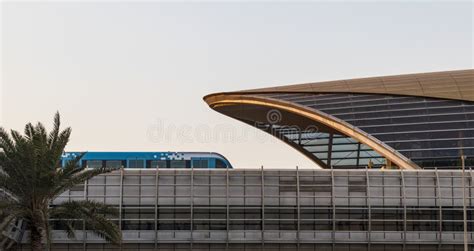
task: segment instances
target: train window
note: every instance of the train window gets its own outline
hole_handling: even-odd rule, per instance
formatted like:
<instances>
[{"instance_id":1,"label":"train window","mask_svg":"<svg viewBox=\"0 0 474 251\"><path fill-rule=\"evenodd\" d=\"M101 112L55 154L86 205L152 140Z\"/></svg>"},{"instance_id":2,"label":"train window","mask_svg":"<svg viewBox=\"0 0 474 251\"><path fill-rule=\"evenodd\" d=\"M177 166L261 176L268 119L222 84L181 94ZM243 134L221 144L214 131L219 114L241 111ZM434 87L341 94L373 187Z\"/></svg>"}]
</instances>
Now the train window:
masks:
<instances>
[{"instance_id":1,"label":"train window","mask_svg":"<svg viewBox=\"0 0 474 251\"><path fill-rule=\"evenodd\" d=\"M128 167L131 168L144 168L145 166L144 160L129 160Z\"/></svg>"},{"instance_id":2,"label":"train window","mask_svg":"<svg viewBox=\"0 0 474 251\"><path fill-rule=\"evenodd\" d=\"M167 165L167 161L165 160L153 160L152 162L151 160L150 167L153 168L165 168L169 167Z\"/></svg>"},{"instance_id":3,"label":"train window","mask_svg":"<svg viewBox=\"0 0 474 251\"><path fill-rule=\"evenodd\" d=\"M193 160L193 168L209 168L209 165L208 160Z\"/></svg>"},{"instance_id":4,"label":"train window","mask_svg":"<svg viewBox=\"0 0 474 251\"><path fill-rule=\"evenodd\" d=\"M106 167L109 168L121 168L122 166L122 161L118 160L110 160L106 161Z\"/></svg>"},{"instance_id":5,"label":"train window","mask_svg":"<svg viewBox=\"0 0 474 251\"><path fill-rule=\"evenodd\" d=\"M222 160L220 159L216 159L216 168L227 168L227 167L226 163Z\"/></svg>"},{"instance_id":6,"label":"train window","mask_svg":"<svg viewBox=\"0 0 474 251\"><path fill-rule=\"evenodd\" d=\"M186 161L184 160L171 160L170 163L170 168L186 168Z\"/></svg>"},{"instance_id":7,"label":"train window","mask_svg":"<svg viewBox=\"0 0 474 251\"><path fill-rule=\"evenodd\" d=\"M86 162L86 166L89 168L102 168L102 160L87 160Z\"/></svg>"}]
</instances>

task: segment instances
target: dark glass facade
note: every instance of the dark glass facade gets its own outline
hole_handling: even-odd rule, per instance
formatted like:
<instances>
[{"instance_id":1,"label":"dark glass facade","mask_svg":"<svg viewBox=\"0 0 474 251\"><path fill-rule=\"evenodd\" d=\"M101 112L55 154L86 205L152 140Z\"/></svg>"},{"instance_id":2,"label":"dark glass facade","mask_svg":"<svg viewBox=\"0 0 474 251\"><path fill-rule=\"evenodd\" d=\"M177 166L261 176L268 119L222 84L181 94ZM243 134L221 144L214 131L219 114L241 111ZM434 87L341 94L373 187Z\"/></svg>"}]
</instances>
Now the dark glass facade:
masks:
<instances>
[{"instance_id":1,"label":"dark glass facade","mask_svg":"<svg viewBox=\"0 0 474 251\"><path fill-rule=\"evenodd\" d=\"M452 168L457 169L461 167L461 155L467 156L466 163L467 168L474 166L474 102L421 97L386 95L362 94L296 94L279 94L257 94L265 97L290 102L317 110L341 120L357 128L381 141L423 168ZM299 131L288 127L276 124L272 127L289 140L293 142L312 154L329 166L337 168L363 168L367 166L379 167L387 165L387 161L375 151L351 138L335 133Z\"/></svg>"}]
</instances>

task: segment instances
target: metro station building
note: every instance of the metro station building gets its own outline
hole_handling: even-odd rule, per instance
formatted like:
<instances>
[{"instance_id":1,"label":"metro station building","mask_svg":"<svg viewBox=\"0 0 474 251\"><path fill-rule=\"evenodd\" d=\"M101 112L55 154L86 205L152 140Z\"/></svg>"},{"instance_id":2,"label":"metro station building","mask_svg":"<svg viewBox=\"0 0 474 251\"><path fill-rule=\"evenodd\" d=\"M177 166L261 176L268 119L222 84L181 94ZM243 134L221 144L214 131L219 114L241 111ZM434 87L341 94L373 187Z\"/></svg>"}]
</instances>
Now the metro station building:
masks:
<instances>
[{"instance_id":1,"label":"metro station building","mask_svg":"<svg viewBox=\"0 0 474 251\"><path fill-rule=\"evenodd\" d=\"M474 70L458 71L369 78L304 84L208 95L204 99L214 110L273 134L305 155L324 168L348 169L364 168L372 161L374 167L381 167L407 169L461 169L460 155L465 155L468 166L474 166Z\"/></svg>"},{"instance_id":2,"label":"metro station building","mask_svg":"<svg viewBox=\"0 0 474 251\"><path fill-rule=\"evenodd\" d=\"M214 170L198 169L126 169L97 177L59 197L56 202L74 199L92 199L115 205L121 210L116 222L123 229L123 244L121 248L109 244L87 231L81 231L75 239L69 239L63 230L57 229L53 233L54 250L249 250L302 250L306 251L373 250L377 251L462 250L473 247L474 239L474 155L474 70L455 71L369 78L294 85L208 95L204 99L212 109L269 133L308 157L321 169L291 169L241 168Z\"/></svg>"}]
</instances>

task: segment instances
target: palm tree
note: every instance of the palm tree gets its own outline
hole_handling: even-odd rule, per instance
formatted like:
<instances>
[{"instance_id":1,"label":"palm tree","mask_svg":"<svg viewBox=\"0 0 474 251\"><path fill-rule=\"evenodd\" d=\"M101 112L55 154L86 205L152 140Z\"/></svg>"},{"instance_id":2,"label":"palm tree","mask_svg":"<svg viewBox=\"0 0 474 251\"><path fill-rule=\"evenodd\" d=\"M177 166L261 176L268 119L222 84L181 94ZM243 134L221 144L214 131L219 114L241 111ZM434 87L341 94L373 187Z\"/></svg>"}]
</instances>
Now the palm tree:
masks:
<instances>
[{"instance_id":1,"label":"palm tree","mask_svg":"<svg viewBox=\"0 0 474 251\"><path fill-rule=\"evenodd\" d=\"M57 112L54 118L54 129L48 133L43 125L38 122L35 126L29 123L25 126L24 135L12 129L9 134L0 126L0 191L5 196L0 196L0 234L12 222L21 219L26 223L26 229L30 231L31 249L35 251L49 249L51 244L50 237L50 218L60 219L70 238L74 238L76 230L85 228L93 231L107 241L117 244L121 242L121 232L117 225L108 220L107 217L117 215L117 210L111 206L96 202L86 200L82 201L71 201L52 206L52 201L61 194L75 186L82 184L87 180L97 175L111 171L111 169L103 168L91 169L80 167L78 163L82 155L70 161L61 168L61 157L72 133L70 128L60 131L60 116Z\"/></svg>"}]
</instances>

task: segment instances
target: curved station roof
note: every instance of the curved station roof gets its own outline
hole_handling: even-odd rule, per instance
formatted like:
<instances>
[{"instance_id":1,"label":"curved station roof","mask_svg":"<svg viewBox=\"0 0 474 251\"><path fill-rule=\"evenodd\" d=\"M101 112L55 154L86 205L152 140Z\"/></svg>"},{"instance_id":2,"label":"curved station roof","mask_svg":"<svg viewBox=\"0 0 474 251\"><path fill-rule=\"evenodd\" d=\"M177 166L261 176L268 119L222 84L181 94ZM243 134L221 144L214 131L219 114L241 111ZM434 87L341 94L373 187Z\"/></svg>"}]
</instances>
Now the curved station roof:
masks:
<instances>
[{"instance_id":1,"label":"curved station roof","mask_svg":"<svg viewBox=\"0 0 474 251\"><path fill-rule=\"evenodd\" d=\"M301 84L268 88L211 94L204 97L209 106L214 110L265 131L285 142L324 168L399 168L403 169L442 168L458 169L462 166L461 156L466 156L464 163L466 167L474 167L474 70L440 72L378 77Z\"/></svg>"}]
</instances>

